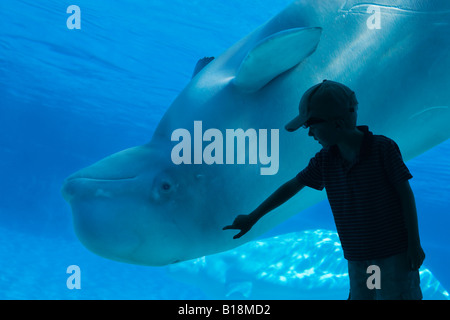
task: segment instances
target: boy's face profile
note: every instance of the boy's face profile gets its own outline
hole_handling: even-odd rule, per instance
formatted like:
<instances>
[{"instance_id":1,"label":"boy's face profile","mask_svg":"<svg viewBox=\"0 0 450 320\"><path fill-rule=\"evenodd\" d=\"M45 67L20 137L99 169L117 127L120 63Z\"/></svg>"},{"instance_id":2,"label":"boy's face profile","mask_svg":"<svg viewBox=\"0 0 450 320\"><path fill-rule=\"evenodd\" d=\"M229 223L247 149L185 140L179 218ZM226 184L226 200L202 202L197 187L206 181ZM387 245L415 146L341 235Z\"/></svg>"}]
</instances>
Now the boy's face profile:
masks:
<instances>
[{"instance_id":1,"label":"boy's face profile","mask_svg":"<svg viewBox=\"0 0 450 320\"><path fill-rule=\"evenodd\" d=\"M324 114L324 110L332 109L333 107L329 105L323 106L323 105L316 108L316 112L314 112L308 120L304 123L303 128L309 129L308 135L312 137L324 147L329 147L338 144L343 138L344 133L349 130L354 129L356 125L356 112L354 111L341 117L337 117L327 118Z\"/></svg>"},{"instance_id":2,"label":"boy's face profile","mask_svg":"<svg viewBox=\"0 0 450 320\"><path fill-rule=\"evenodd\" d=\"M339 131L337 128L335 120L328 120L320 119L320 121L316 121L316 119L310 118L314 120L307 124L306 124L309 129L308 135L312 137L317 141L324 147L335 145L337 143L339 135Z\"/></svg>"}]
</instances>

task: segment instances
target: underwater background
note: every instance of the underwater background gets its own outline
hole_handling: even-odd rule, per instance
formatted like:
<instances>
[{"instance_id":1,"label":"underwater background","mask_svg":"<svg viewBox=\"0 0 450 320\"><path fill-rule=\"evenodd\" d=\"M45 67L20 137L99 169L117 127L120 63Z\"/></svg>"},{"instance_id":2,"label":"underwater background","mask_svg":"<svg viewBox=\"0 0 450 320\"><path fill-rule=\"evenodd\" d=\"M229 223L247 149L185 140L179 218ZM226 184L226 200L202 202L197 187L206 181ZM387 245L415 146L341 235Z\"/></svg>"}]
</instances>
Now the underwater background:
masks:
<instances>
[{"instance_id":1,"label":"underwater background","mask_svg":"<svg viewBox=\"0 0 450 320\"><path fill-rule=\"evenodd\" d=\"M63 200L60 190L64 179L74 172L117 151L148 142L163 114L190 79L197 60L205 56L216 56L287 6L292 0L229 0L225 1L199 0L182 1L178 0L93 1L81 0L1 0L0 6L0 299L204 299L209 297L194 285L185 284L169 276L164 267L148 267L125 264L104 259L86 250L74 235L69 205ZM427 256L424 264L445 289L450 289L450 254L448 234L450 223L450 139L406 163L414 177L410 182L416 197L422 244ZM324 201L300 214L320 216L326 229L335 230L328 203ZM268 237L297 231L309 227L298 223L295 216L262 236ZM70 15L66 11L71 4L81 7L81 30L69 30L65 22ZM68 290L66 268L77 264L81 270L81 289Z\"/></svg>"}]
</instances>

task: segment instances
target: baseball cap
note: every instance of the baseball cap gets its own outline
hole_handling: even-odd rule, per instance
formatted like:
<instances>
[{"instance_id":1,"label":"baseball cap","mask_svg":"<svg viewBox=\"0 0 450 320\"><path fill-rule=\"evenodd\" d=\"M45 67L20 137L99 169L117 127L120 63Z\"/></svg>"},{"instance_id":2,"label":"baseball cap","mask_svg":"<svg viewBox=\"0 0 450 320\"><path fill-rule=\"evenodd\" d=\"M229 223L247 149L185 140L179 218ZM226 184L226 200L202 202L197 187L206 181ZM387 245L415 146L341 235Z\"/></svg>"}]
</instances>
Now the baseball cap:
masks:
<instances>
[{"instance_id":1,"label":"baseball cap","mask_svg":"<svg viewBox=\"0 0 450 320\"><path fill-rule=\"evenodd\" d=\"M329 119L346 117L350 115L350 112L356 112L358 102L354 92L346 86L337 82L329 80L323 80L323 82L313 86L305 92L300 101L299 106L299 115L289 122L285 127L286 131L293 132L302 126L311 118Z\"/></svg>"}]
</instances>

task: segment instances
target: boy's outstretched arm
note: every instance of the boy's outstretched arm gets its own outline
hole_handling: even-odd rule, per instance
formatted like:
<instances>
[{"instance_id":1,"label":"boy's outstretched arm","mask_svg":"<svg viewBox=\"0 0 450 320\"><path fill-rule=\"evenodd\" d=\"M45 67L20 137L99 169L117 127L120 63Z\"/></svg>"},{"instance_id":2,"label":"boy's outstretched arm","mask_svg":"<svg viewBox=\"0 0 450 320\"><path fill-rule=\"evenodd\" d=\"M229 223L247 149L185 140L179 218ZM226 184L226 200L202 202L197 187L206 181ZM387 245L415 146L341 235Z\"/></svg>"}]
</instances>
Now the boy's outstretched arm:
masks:
<instances>
[{"instance_id":1,"label":"boy's outstretched arm","mask_svg":"<svg viewBox=\"0 0 450 320\"><path fill-rule=\"evenodd\" d=\"M281 186L273 193L251 213L248 215L238 215L235 219L232 225L225 226L223 230L233 229L237 229L242 230L237 234L232 238L234 239L239 238L249 231L256 222L262 217L266 214L279 206L288 200L304 188L304 185L300 183L296 177L285 183Z\"/></svg>"}]
</instances>

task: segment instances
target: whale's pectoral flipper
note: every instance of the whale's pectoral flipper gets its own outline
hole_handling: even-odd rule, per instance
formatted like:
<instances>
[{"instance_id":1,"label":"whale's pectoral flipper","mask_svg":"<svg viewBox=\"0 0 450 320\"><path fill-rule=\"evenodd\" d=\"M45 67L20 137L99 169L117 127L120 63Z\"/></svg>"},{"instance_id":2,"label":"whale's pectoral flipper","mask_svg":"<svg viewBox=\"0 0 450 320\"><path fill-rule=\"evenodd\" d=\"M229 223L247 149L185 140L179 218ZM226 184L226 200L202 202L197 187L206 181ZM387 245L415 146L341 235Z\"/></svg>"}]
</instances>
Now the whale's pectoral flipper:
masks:
<instances>
[{"instance_id":1,"label":"whale's pectoral flipper","mask_svg":"<svg viewBox=\"0 0 450 320\"><path fill-rule=\"evenodd\" d=\"M192 77L193 78L205 67L212 61L216 58L213 57L205 57L199 60L198 61L195 67L193 72Z\"/></svg>"},{"instance_id":2,"label":"whale's pectoral flipper","mask_svg":"<svg viewBox=\"0 0 450 320\"><path fill-rule=\"evenodd\" d=\"M319 26L309 28L295 28L282 31L268 37L259 42L247 55L244 59L234 80L234 84L242 90L249 92L255 92L264 86L273 79L282 73L296 66L315 51L319 42L322 30Z\"/></svg>"}]
</instances>

